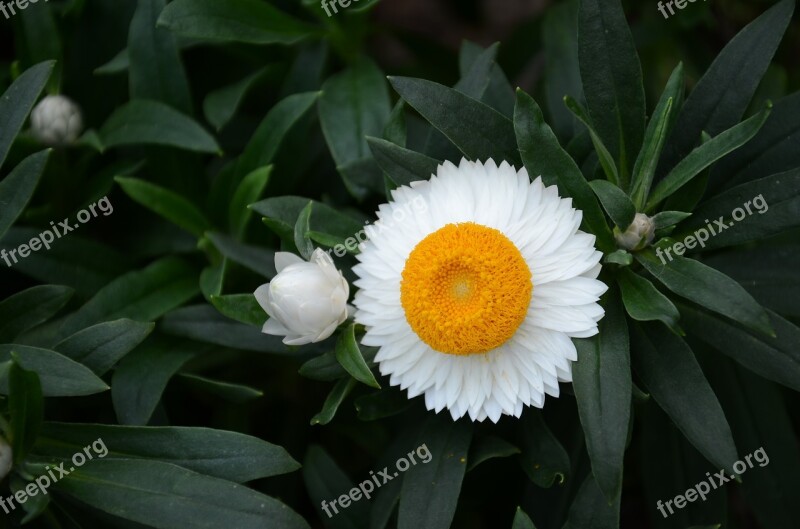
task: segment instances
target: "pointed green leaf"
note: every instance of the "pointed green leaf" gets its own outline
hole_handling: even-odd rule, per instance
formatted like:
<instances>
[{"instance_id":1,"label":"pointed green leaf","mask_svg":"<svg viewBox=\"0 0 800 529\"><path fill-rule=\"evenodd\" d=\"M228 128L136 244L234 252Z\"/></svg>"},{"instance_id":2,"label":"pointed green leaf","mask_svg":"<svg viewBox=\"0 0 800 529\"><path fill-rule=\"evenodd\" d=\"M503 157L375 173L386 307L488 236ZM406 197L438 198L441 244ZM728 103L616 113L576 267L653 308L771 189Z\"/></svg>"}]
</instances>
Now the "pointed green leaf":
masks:
<instances>
[{"instance_id":1,"label":"pointed green leaf","mask_svg":"<svg viewBox=\"0 0 800 529\"><path fill-rule=\"evenodd\" d=\"M662 201L677 191L702 171L727 154L749 141L763 125L770 113L772 106L770 102L765 110L715 137L694 150L676 165L670 173L657 184L645 207L646 211L651 211Z\"/></svg>"},{"instance_id":2,"label":"pointed green leaf","mask_svg":"<svg viewBox=\"0 0 800 529\"><path fill-rule=\"evenodd\" d=\"M368 512L368 499L362 496L360 500L349 504L347 508L331 506L331 501L337 499L343 494L348 495L350 490L357 486L337 464L324 448L313 444L309 448L303 463L303 476L308 494L314 504L319 517L327 522L325 526L331 529L358 529L367 526ZM320 507L324 502L331 516L327 515Z\"/></svg>"},{"instance_id":3,"label":"pointed green leaf","mask_svg":"<svg viewBox=\"0 0 800 529\"><path fill-rule=\"evenodd\" d=\"M147 338L155 327L155 323L142 323L127 319L119 320L98 324L78 332L58 343L54 350L88 367L97 374L101 376L109 370L122 358Z\"/></svg>"},{"instance_id":4,"label":"pointed green leaf","mask_svg":"<svg viewBox=\"0 0 800 529\"><path fill-rule=\"evenodd\" d=\"M661 326L653 324L639 324L634 326L632 335L634 346L633 364L636 371L641 378L650 394L691 443L717 468L728 469L738 460L737 451L728 423L715 395L698 364L692 351L682 339Z\"/></svg>"},{"instance_id":5,"label":"pointed green leaf","mask_svg":"<svg viewBox=\"0 0 800 529\"><path fill-rule=\"evenodd\" d=\"M310 228L310 219L313 207L313 202L309 201L307 205L301 211L294 226L294 242L301 256L306 260L310 260L314 250L313 244L308 235Z\"/></svg>"},{"instance_id":6,"label":"pointed green leaf","mask_svg":"<svg viewBox=\"0 0 800 529\"><path fill-rule=\"evenodd\" d=\"M220 148L215 139L193 119L160 102L140 99L131 101L116 110L107 120L99 132L103 144L107 148L132 145L150 144L167 146L204 153L220 153Z\"/></svg>"},{"instance_id":7,"label":"pointed green leaf","mask_svg":"<svg viewBox=\"0 0 800 529\"><path fill-rule=\"evenodd\" d=\"M645 116L645 99L641 67L635 45L620 1L581 0L578 31L579 61L582 82L591 120L600 138L617 162L620 178L620 187L628 189L628 177L643 141Z\"/></svg>"},{"instance_id":8,"label":"pointed green leaf","mask_svg":"<svg viewBox=\"0 0 800 529\"><path fill-rule=\"evenodd\" d=\"M48 81L56 61L47 61L29 68L16 80L0 98L0 166L1 168L16 137L23 126L30 112ZM0 235L4 231L0 230Z\"/></svg>"},{"instance_id":9,"label":"pointed green leaf","mask_svg":"<svg viewBox=\"0 0 800 529\"><path fill-rule=\"evenodd\" d=\"M181 381L202 393L211 395L215 398L235 404L242 405L262 397L264 395L263 391L241 384L232 383L215 380L197 375L188 373L180 373L178 376Z\"/></svg>"},{"instance_id":10,"label":"pointed green leaf","mask_svg":"<svg viewBox=\"0 0 800 529\"><path fill-rule=\"evenodd\" d=\"M624 232L633 221L636 213L636 210L633 204L626 194L618 187L610 182L603 180L596 180L589 182L592 189L598 197L605 210L617 226Z\"/></svg>"},{"instance_id":11,"label":"pointed green leaf","mask_svg":"<svg viewBox=\"0 0 800 529\"><path fill-rule=\"evenodd\" d=\"M314 34L317 30L313 27L279 10L270 4L256 0L229 0L225 2L219 2L215 0L174 0L163 10L157 24L166 28L178 35L202 40L222 42L239 42L251 44L276 44L289 45L294 44Z\"/></svg>"},{"instance_id":12,"label":"pointed green leaf","mask_svg":"<svg viewBox=\"0 0 800 529\"><path fill-rule=\"evenodd\" d=\"M257 85L264 77L265 73L269 71L269 67L264 67L257 70L250 75L233 84L220 88L209 93L205 98L203 102L203 109L206 119L219 131L228 123L253 87Z\"/></svg>"},{"instance_id":13,"label":"pointed green leaf","mask_svg":"<svg viewBox=\"0 0 800 529\"><path fill-rule=\"evenodd\" d=\"M569 510L568 520L562 529L617 529L619 525L620 498L619 496L610 504L604 496L592 474L589 474L577 494Z\"/></svg>"},{"instance_id":14,"label":"pointed green leaf","mask_svg":"<svg viewBox=\"0 0 800 529\"><path fill-rule=\"evenodd\" d=\"M224 315L239 322L254 326L261 328L267 319L267 315L257 302L253 294L236 294L220 296L220 295L211 296L212 304Z\"/></svg>"},{"instance_id":15,"label":"pointed green leaf","mask_svg":"<svg viewBox=\"0 0 800 529\"><path fill-rule=\"evenodd\" d=\"M158 214L173 223L188 231L197 237L201 237L211 227L210 223L199 209L188 200L178 193L141 179L117 177L115 180L125 192L129 196L136 202Z\"/></svg>"},{"instance_id":16,"label":"pointed green leaf","mask_svg":"<svg viewBox=\"0 0 800 529\"><path fill-rule=\"evenodd\" d=\"M570 472L570 462L569 457L564 448L545 423L537 410L528 410L523 418L523 441L520 461L525 472L533 483L542 488L549 488L556 484L560 485L564 483Z\"/></svg>"},{"instance_id":17,"label":"pointed green leaf","mask_svg":"<svg viewBox=\"0 0 800 529\"><path fill-rule=\"evenodd\" d=\"M513 522L512 529L536 529L533 523L526 513L518 506Z\"/></svg>"},{"instance_id":18,"label":"pointed green leaf","mask_svg":"<svg viewBox=\"0 0 800 529\"><path fill-rule=\"evenodd\" d=\"M609 182L616 186L625 185L620 180L620 176L613 157L606 147L601 138L595 129L586 110L576 101L568 95L564 97L564 102L566 106L581 123L586 127L588 131L603 170Z\"/></svg>"},{"instance_id":19,"label":"pointed green leaf","mask_svg":"<svg viewBox=\"0 0 800 529\"><path fill-rule=\"evenodd\" d=\"M19 366L26 370L35 372L39 377L43 395L49 397L90 395L106 391L110 388L88 368L54 351L22 345L0 345L0 363L4 363L0 368L0 394L8 394L9 390L8 378L10 363L5 363L12 358L12 351Z\"/></svg>"},{"instance_id":20,"label":"pointed green leaf","mask_svg":"<svg viewBox=\"0 0 800 529\"><path fill-rule=\"evenodd\" d=\"M650 273L670 290L679 295L711 310L735 320L753 329L768 335L773 335L766 312L740 285L727 276L695 260L677 256L671 259L671 253L664 253L665 257L656 257L662 253L659 247L656 252L649 250L637 253L636 258Z\"/></svg>"},{"instance_id":21,"label":"pointed green leaf","mask_svg":"<svg viewBox=\"0 0 800 529\"><path fill-rule=\"evenodd\" d=\"M273 166L270 165L265 167L255 170L245 176L237 188L229 207L228 223L231 231L235 237L240 238L244 237L248 222L251 217L251 211L249 205L259 200L267 185Z\"/></svg>"},{"instance_id":22,"label":"pointed green leaf","mask_svg":"<svg viewBox=\"0 0 800 529\"><path fill-rule=\"evenodd\" d=\"M48 149L29 156L13 169L5 178L0 181L0 239L4 236L8 230L22 213L32 197L52 151Z\"/></svg>"},{"instance_id":23,"label":"pointed green leaf","mask_svg":"<svg viewBox=\"0 0 800 529\"><path fill-rule=\"evenodd\" d=\"M545 185L558 185L561 196L572 197L575 207L583 211L583 227L597 237L598 247L605 251L612 251L616 246L602 211L592 190L575 162L560 145L556 136L544 120L543 113L534 99L519 89L514 117L514 125L521 155L530 178L541 176Z\"/></svg>"},{"instance_id":24,"label":"pointed green leaf","mask_svg":"<svg viewBox=\"0 0 800 529\"><path fill-rule=\"evenodd\" d=\"M399 146L386 140L372 137L367 137L368 144L377 163L396 186L408 185L413 181L426 180L436 173L441 162L425 155Z\"/></svg>"},{"instance_id":25,"label":"pointed green leaf","mask_svg":"<svg viewBox=\"0 0 800 529\"><path fill-rule=\"evenodd\" d=\"M520 166L520 159L514 135L513 124L509 119L485 104L448 87L427 80L402 77L390 77L391 84L404 100L450 140L468 159L484 161L491 158L498 162L506 161L515 166Z\"/></svg>"},{"instance_id":26,"label":"pointed green leaf","mask_svg":"<svg viewBox=\"0 0 800 529\"><path fill-rule=\"evenodd\" d=\"M622 269L618 276L619 283L625 308L630 317L638 321L661 321L677 334L683 334L678 324L680 314L674 304L665 296L647 279L627 269Z\"/></svg>"},{"instance_id":27,"label":"pointed green leaf","mask_svg":"<svg viewBox=\"0 0 800 529\"><path fill-rule=\"evenodd\" d=\"M374 375L367 365L362 355L355 337L355 324L351 324L343 329L337 341L335 352L337 360L345 369L349 373L357 380L369 386L379 389L381 388Z\"/></svg>"},{"instance_id":28,"label":"pointed green leaf","mask_svg":"<svg viewBox=\"0 0 800 529\"><path fill-rule=\"evenodd\" d=\"M0 302L0 343L12 343L22 333L48 320L62 309L72 297L74 290L68 287L53 285L40 285L20 292L11 296Z\"/></svg>"},{"instance_id":29,"label":"pointed green leaf","mask_svg":"<svg viewBox=\"0 0 800 529\"><path fill-rule=\"evenodd\" d=\"M329 423L334 417L343 401L356 385L356 380L348 377L340 380L335 384L325 401L322 410L312 418L310 424L315 425L320 424L324 425Z\"/></svg>"},{"instance_id":30,"label":"pointed green leaf","mask_svg":"<svg viewBox=\"0 0 800 529\"><path fill-rule=\"evenodd\" d=\"M12 360L8 375L8 409L10 417L11 437L11 444L14 462L18 463L24 460L37 438L43 421L44 409L44 402L41 385L38 376L35 372L23 369L14 358L16 354L11 352Z\"/></svg>"}]
</instances>

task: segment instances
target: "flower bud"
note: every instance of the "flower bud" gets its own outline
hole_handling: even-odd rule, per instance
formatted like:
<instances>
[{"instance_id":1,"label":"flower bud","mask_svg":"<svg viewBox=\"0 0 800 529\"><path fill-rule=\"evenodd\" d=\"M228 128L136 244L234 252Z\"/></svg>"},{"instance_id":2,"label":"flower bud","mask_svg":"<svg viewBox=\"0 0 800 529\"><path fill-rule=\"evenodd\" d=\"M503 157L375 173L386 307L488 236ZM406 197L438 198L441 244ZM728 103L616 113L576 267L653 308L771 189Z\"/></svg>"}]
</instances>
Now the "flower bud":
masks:
<instances>
[{"instance_id":1,"label":"flower bud","mask_svg":"<svg viewBox=\"0 0 800 529\"><path fill-rule=\"evenodd\" d=\"M257 301L270 317L263 327L262 332L273 335L284 336L283 342L288 345L300 345L321 341L329 337L339 325L348 318L348 309L349 285L341 273L334 265L330 256L320 249L316 249L308 263L292 253L280 252L275 254L276 275L271 282L261 286L254 293Z\"/></svg>"},{"instance_id":2,"label":"flower bud","mask_svg":"<svg viewBox=\"0 0 800 529\"><path fill-rule=\"evenodd\" d=\"M83 125L81 112L77 104L67 97L59 95L50 95L42 99L32 111L31 118L32 132L39 141L48 146L61 146L73 143L81 134Z\"/></svg>"},{"instance_id":3,"label":"flower bud","mask_svg":"<svg viewBox=\"0 0 800 529\"><path fill-rule=\"evenodd\" d=\"M640 250L651 244L654 238L655 226L651 218L643 213L637 213L633 221L623 234L618 228L614 229L615 238L618 246L624 249L632 251Z\"/></svg>"},{"instance_id":4,"label":"flower bud","mask_svg":"<svg viewBox=\"0 0 800 529\"><path fill-rule=\"evenodd\" d=\"M4 479L9 473L12 467L13 457L12 448L4 438L0 435L0 480Z\"/></svg>"}]
</instances>

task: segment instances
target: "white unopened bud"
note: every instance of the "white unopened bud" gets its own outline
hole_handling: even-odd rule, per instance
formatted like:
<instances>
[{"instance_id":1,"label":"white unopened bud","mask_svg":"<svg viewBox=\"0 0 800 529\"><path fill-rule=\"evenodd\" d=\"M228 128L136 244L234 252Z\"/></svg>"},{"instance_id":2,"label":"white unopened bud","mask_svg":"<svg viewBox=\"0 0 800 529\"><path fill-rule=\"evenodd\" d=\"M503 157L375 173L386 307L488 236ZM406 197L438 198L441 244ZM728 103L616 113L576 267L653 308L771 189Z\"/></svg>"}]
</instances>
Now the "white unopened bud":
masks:
<instances>
[{"instance_id":1,"label":"white unopened bud","mask_svg":"<svg viewBox=\"0 0 800 529\"><path fill-rule=\"evenodd\" d=\"M13 455L12 448L4 438L0 435L0 480L4 479L8 474L11 471L13 459Z\"/></svg>"},{"instance_id":2,"label":"white unopened bud","mask_svg":"<svg viewBox=\"0 0 800 529\"><path fill-rule=\"evenodd\" d=\"M77 140L82 131L83 123L81 112L77 104L67 97L59 95L50 95L42 99L31 112L31 123L34 136L42 143L49 146L61 146L70 144Z\"/></svg>"},{"instance_id":3,"label":"white unopened bud","mask_svg":"<svg viewBox=\"0 0 800 529\"><path fill-rule=\"evenodd\" d=\"M270 283L260 286L254 293L257 301L270 317L263 327L262 332L273 335L284 336L283 343L290 345L299 345L322 341L330 336L348 317L348 309L349 283L335 266L330 256L320 249L316 249L308 262L293 254L285 252L276 252L275 259L277 274Z\"/></svg>"},{"instance_id":4,"label":"white unopened bud","mask_svg":"<svg viewBox=\"0 0 800 529\"><path fill-rule=\"evenodd\" d=\"M655 226L651 218L643 213L637 213L633 221L623 234L617 227L614 231L615 238L618 246L624 249L632 251L640 250L651 244L654 238Z\"/></svg>"}]
</instances>

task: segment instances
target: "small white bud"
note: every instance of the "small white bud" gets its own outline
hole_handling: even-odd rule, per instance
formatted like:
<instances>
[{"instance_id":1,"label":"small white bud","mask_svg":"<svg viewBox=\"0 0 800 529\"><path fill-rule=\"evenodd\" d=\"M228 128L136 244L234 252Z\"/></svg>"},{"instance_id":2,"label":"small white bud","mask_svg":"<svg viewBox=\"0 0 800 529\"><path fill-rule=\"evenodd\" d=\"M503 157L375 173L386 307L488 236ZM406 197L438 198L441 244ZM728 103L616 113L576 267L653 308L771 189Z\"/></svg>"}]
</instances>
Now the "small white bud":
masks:
<instances>
[{"instance_id":1,"label":"small white bud","mask_svg":"<svg viewBox=\"0 0 800 529\"><path fill-rule=\"evenodd\" d=\"M618 228L613 229L616 241L619 247L631 251L635 251L640 250L651 244L654 238L655 226L651 218L643 213L637 213L633 221L623 234Z\"/></svg>"},{"instance_id":2,"label":"small white bud","mask_svg":"<svg viewBox=\"0 0 800 529\"><path fill-rule=\"evenodd\" d=\"M32 132L39 141L48 146L62 146L71 144L81 135L83 124L81 112L77 104L67 97L59 95L49 95L44 98L36 105L31 114Z\"/></svg>"},{"instance_id":3,"label":"small white bud","mask_svg":"<svg viewBox=\"0 0 800 529\"><path fill-rule=\"evenodd\" d=\"M349 283L335 266L330 256L320 249L316 249L308 262L291 253L279 252L275 254L275 265L278 273L271 282L260 286L254 293L257 301L270 317L263 327L262 332L273 335L284 336L283 342L288 345L300 345L321 341L329 337L348 317L348 309Z\"/></svg>"}]
</instances>

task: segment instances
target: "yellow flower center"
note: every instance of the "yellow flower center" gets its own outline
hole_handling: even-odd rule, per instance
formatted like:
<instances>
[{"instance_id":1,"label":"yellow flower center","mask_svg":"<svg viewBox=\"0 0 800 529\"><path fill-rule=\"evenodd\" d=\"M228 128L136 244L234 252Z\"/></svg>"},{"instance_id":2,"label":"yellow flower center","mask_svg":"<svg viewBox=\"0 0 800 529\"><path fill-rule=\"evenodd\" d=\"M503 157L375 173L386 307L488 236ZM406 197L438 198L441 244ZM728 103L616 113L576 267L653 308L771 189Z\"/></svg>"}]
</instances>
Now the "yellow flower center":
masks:
<instances>
[{"instance_id":1,"label":"yellow flower center","mask_svg":"<svg viewBox=\"0 0 800 529\"><path fill-rule=\"evenodd\" d=\"M485 353L501 345L513 336L525 317L530 303L533 287L530 269L516 246L498 230L470 222L459 224L449 224L424 238L412 251L402 272L401 301L408 322L416 334L433 349L443 353L461 355Z\"/></svg>"}]
</instances>

